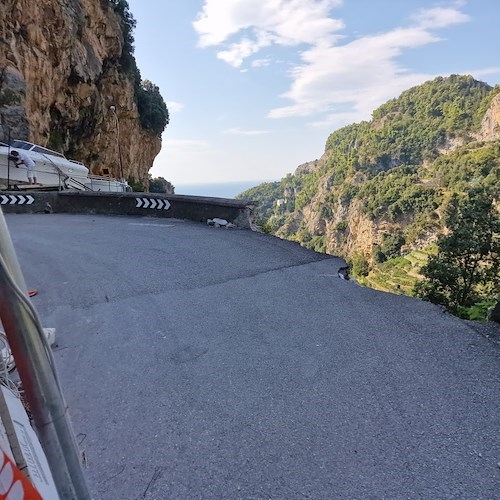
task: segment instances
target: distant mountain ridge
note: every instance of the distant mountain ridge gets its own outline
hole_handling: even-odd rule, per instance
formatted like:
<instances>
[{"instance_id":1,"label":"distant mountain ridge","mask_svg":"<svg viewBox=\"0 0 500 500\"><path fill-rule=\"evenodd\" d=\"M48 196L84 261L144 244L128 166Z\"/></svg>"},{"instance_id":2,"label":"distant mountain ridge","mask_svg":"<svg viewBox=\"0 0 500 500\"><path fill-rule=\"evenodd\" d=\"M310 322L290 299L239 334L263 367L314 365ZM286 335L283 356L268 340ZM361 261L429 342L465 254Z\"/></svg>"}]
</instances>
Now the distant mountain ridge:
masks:
<instances>
[{"instance_id":1,"label":"distant mountain ridge","mask_svg":"<svg viewBox=\"0 0 500 500\"><path fill-rule=\"evenodd\" d=\"M483 186L498 192L500 188L500 85L494 88L469 76L453 75L449 77L440 77L410 89L376 109L371 120L346 126L329 135L322 157L299 166L293 175L289 175L278 182L261 184L242 193L239 197L260 201L260 220L266 230L280 237L296 241L315 250L341 256L352 262L361 263L363 274L367 274L385 261L430 246L444 230L442 219L443 210L452 193L463 193L473 187Z\"/></svg>"}]
</instances>

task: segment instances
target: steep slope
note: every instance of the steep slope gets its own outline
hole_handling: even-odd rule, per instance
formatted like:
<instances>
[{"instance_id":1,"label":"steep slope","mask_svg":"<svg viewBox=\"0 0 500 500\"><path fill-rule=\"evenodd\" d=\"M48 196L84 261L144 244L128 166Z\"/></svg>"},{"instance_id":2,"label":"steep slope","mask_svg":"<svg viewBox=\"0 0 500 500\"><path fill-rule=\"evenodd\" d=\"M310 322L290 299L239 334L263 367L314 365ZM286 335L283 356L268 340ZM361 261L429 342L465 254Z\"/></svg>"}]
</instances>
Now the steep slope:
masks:
<instances>
[{"instance_id":1,"label":"steep slope","mask_svg":"<svg viewBox=\"0 0 500 500\"><path fill-rule=\"evenodd\" d=\"M126 66L133 39L130 30L133 20L128 12L128 4L122 0L41 0L34 2L27 0L3 0L0 12L0 139L6 139L9 127L12 137L25 139L62 151L70 157L82 161L96 172L103 167L108 167L116 177L131 177L145 184L150 167L161 146L160 135L144 129L141 125L137 104L134 75Z\"/></svg>"},{"instance_id":2,"label":"steep slope","mask_svg":"<svg viewBox=\"0 0 500 500\"><path fill-rule=\"evenodd\" d=\"M326 143L325 152L321 159L299 167L293 176L289 176L276 183L255 187L239 196L264 201L261 216L267 230L281 237L298 241L308 247L344 257L357 263L364 273L376 264L431 244L443 228L441 218L444 207L452 192L461 192L472 186L500 187L500 91L468 76L453 76L446 78L441 77L409 90L375 110L371 121L350 125L332 133Z\"/></svg>"}]
</instances>

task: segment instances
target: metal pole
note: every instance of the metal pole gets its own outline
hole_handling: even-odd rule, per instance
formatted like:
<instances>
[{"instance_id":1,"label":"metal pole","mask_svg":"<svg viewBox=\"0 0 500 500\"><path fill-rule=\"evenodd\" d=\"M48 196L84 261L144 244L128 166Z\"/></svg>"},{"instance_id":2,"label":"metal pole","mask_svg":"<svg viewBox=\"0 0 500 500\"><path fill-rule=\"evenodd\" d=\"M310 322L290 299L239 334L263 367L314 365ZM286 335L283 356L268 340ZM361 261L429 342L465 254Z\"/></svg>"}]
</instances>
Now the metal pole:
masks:
<instances>
[{"instance_id":1,"label":"metal pole","mask_svg":"<svg viewBox=\"0 0 500 500\"><path fill-rule=\"evenodd\" d=\"M122 159L120 139L120 134L119 121L115 106L111 106L110 108L114 115L116 120L117 135L117 139L118 149L119 158L120 174L122 180L123 178L123 168Z\"/></svg>"},{"instance_id":2,"label":"metal pole","mask_svg":"<svg viewBox=\"0 0 500 500\"><path fill-rule=\"evenodd\" d=\"M10 158L9 160L10 154L11 132L9 126L8 131L8 147L7 166L7 190L10 190Z\"/></svg>"},{"instance_id":3,"label":"metal pole","mask_svg":"<svg viewBox=\"0 0 500 500\"><path fill-rule=\"evenodd\" d=\"M49 348L45 339L38 317L30 312L29 306L23 305L23 301L13 289L9 274L24 293L27 289L1 208L0 209L0 254L4 265L0 265L0 315L19 373L33 417L35 427L49 464L60 499L87 500L90 496L81 467L78 447L70 423L66 404L63 397Z\"/></svg>"}]
</instances>

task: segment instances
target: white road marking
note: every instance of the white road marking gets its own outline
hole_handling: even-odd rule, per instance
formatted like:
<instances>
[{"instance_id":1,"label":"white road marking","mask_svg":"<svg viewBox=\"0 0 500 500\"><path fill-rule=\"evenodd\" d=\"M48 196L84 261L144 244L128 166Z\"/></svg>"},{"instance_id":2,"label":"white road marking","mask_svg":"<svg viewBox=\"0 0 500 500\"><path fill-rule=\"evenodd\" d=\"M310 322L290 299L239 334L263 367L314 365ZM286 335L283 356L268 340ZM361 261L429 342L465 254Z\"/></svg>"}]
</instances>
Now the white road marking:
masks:
<instances>
[{"instance_id":1,"label":"white road marking","mask_svg":"<svg viewBox=\"0 0 500 500\"><path fill-rule=\"evenodd\" d=\"M174 224L167 224L149 223L129 223L129 225L144 226L166 227L173 227L176 225Z\"/></svg>"}]
</instances>

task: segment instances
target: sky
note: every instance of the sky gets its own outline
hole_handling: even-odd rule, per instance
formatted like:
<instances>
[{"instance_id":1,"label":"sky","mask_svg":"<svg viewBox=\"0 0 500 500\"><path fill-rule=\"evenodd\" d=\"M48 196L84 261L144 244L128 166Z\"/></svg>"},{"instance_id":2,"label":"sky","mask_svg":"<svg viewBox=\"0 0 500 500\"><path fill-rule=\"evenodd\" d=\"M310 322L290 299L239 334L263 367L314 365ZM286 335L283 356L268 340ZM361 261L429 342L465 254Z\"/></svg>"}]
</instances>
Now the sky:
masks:
<instances>
[{"instance_id":1,"label":"sky","mask_svg":"<svg viewBox=\"0 0 500 500\"><path fill-rule=\"evenodd\" d=\"M258 183L265 180L279 180L302 163L320 158L329 134L344 125L369 119L375 108L409 88L438 76L469 74L492 85L500 83L499 35L500 0L167 0L128 0L131 11L137 22L135 33L135 55L142 77L158 85L169 110L170 122L162 136L162 149L154 162L151 175L164 177L175 185L236 182Z\"/></svg>"}]
</instances>

